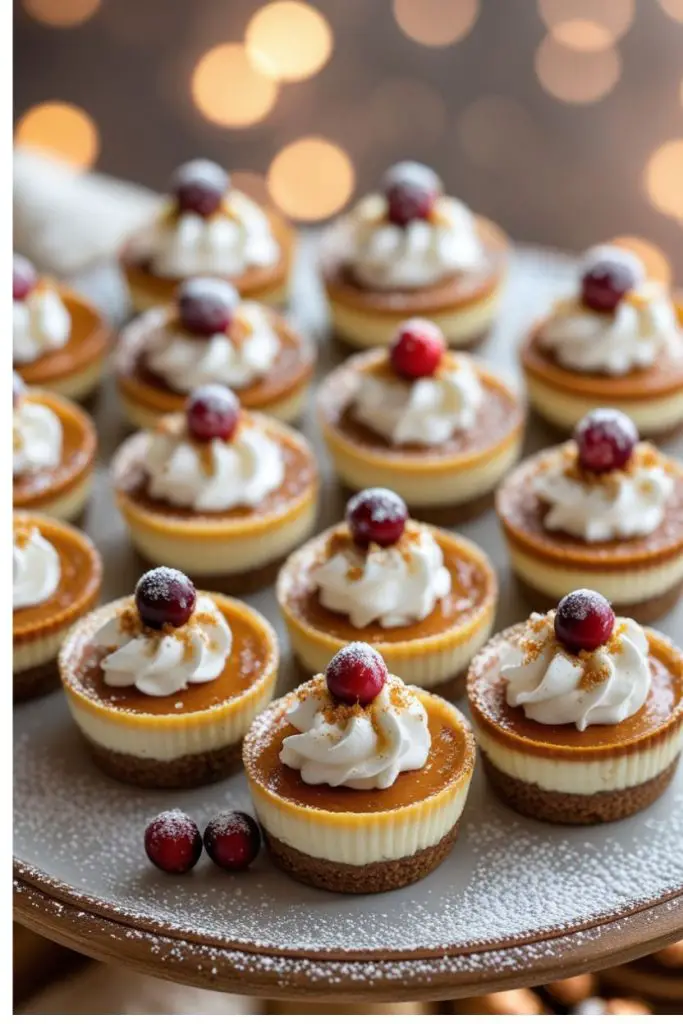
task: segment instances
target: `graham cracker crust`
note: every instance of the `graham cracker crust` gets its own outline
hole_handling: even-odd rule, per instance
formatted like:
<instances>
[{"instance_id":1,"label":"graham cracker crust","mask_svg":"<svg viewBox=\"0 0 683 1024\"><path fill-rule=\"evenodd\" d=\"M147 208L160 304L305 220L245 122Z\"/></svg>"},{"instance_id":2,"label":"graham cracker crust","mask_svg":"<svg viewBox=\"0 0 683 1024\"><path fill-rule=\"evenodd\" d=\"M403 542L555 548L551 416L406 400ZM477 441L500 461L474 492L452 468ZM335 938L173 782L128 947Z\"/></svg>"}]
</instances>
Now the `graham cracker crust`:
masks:
<instances>
[{"instance_id":1,"label":"graham cracker crust","mask_svg":"<svg viewBox=\"0 0 683 1024\"><path fill-rule=\"evenodd\" d=\"M519 813L538 820L559 824L588 825L616 821L630 816L646 808L661 796L673 778L678 763L679 757L663 772L643 784L613 791L605 791L590 795L561 793L542 789L535 784L523 782L508 775L493 765L481 748L479 752L489 782L500 799Z\"/></svg>"},{"instance_id":2,"label":"graham cracker crust","mask_svg":"<svg viewBox=\"0 0 683 1024\"><path fill-rule=\"evenodd\" d=\"M186 756L170 761L162 761L111 751L83 736L94 762L106 775L130 785L156 789L188 789L220 781L241 768L242 764L242 741L219 749Z\"/></svg>"},{"instance_id":3,"label":"graham cracker crust","mask_svg":"<svg viewBox=\"0 0 683 1024\"><path fill-rule=\"evenodd\" d=\"M445 527L452 527L477 517L483 514L493 507L495 491L498 485L497 483L492 489L485 494L460 503L450 503L446 505L416 506L408 503L409 512L415 519L435 525ZM345 502L358 491L342 484L342 491Z\"/></svg>"},{"instance_id":4,"label":"graham cracker crust","mask_svg":"<svg viewBox=\"0 0 683 1024\"><path fill-rule=\"evenodd\" d=\"M56 658L51 661L13 674L13 703L21 703L38 698L59 688L60 682Z\"/></svg>"},{"instance_id":5,"label":"graham cracker crust","mask_svg":"<svg viewBox=\"0 0 683 1024\"><path fill-rule=\"evenodd\" d=\"M642 624L649 624L655 622L669 612L677 603L683 591L683 581L661 594L638 602L624 603L613 603L613 610L617 616L634 618ZM545 612L557 599L545 594L515 574L516 581L525 598L530 604L533 610Z\"/></svg>"},{"instance_id":6,"label":"graham cracker crust","mask_svg":"<svg viewBox=\"0 0 683 1024\"><path fill-rule=\"evenodd\" d=\"M438 843L407 857L391 860L374 862L366 865L349 865L313 857L291 847L277 839L263 829L263 833L271 858L278 867L302 883L337 893L362 894L386 892L410 885L432 872L448 855L457 837L459 821Z\"/></svg>"}]
</instances>

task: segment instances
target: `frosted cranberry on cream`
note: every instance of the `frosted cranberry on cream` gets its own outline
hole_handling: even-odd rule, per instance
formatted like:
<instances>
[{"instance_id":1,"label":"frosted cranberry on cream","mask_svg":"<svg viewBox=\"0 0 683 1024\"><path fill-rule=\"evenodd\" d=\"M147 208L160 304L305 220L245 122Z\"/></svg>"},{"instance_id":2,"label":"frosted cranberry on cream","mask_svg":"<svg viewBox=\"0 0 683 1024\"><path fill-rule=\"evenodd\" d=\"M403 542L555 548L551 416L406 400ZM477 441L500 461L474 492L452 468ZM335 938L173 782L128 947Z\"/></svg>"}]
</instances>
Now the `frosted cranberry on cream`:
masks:
<instances>
[{"instance_id":1,"label":"frosted cranberry on cream","mask_svg":"<svg viewBox=\"0 0 683 1024\"><path fill-rule=\"evenodd\" d=\"M353 358L332 372L323 383L319 394L318 409L323 435L341 478L351 489L375 484L396 489L415 512L429 519L446 514L462 519L478 512L490 499L493 488L517 459L521 444L523 412L522 402L504 380L468 356L447 351L443 334L435 323L417 318L402 322L388 351L378 350Z\"/></svg>"},{"instance_id":2,"label":"frosted cranberry on cream","mask_svg":"<svg viewBox=\"0 0 683 1024\"><path fill-rule=\"evenodd\" d=\"M380 654L367 643L353 643L340 649L324 671L269 707L254 723L245 741L244 760L252 798L273 859L284 870L308 884L341 892L379 892L407 885L430 872L444 858L454 842L469 786L474 760L474 744L466 721L454 707L433 694L409 686L389 672Z\"/></svg>"},{"instance_id":3,"label":"frosted cranberry on cream","mask_svg":"<svg viewBox=\"0 0 683 1024\"><path fill-rule=\"evenodd\" d=\"M647 442L640 442L634 424L619 410L596 409L578 424L574 440L531 457L508 477L497 493L497 511L503 527L514 570L526 587L534 591L534 599L558 598L572 586L581 582L605 594L620 612L650 622L675 602L683 584L683 467Z\"/></svg>"},{"instance_id":4,"label":"frosted cranberry on cream","mask_svg":"<svg viewBox=\"0 0 683 1024\"><path fill-rule=\"evenodd\" d=\"M595 591L583 589L564 596L556 609L500 633L476 656L469 671L467 689L474 728L490 782L501 798L523 814L554 822L583 824L620 819L643 809L664 792L674 773L683 743L683 654L663 635L641 627L635 620L616 616L607 600Z\"/></svg>"},{"instance_id":5,"label":"frosted cranberry on cream","mask_svg":"<svg viewBox=\"0 0 683 1024\"><path fill-rule=\"evenodd\" d=\"M386 661L390 671L411 683L454 692L468 661L489 635L497 595L494 575L482 551L462 538L408 518L405 504L395 492L372 487L358 494L348 502L345 522L324 532L290 557L278 576L277 595L296 655L308 671L319 672L345 643L357 640L372 644Z\"/></svg>"},{"instance_id":6,"label":"frosted cranberry on cream","mask_svg":"<svg viewBox=\"0 0 683 1024\"><path fill-rule=\"evenodd\" d=\"M449 343L468 348L486 332L495 314L507 247L505 238L493 224L475 216L464 203L445 194L443 184L434 170L413 161L403 161L390 168L381 181L379 191L363 198L331 229L324 247L323 273L336 331L356 348L388 343L400 320L412 316L426 316L437 321Z\"/></svg>"}]
</instances>

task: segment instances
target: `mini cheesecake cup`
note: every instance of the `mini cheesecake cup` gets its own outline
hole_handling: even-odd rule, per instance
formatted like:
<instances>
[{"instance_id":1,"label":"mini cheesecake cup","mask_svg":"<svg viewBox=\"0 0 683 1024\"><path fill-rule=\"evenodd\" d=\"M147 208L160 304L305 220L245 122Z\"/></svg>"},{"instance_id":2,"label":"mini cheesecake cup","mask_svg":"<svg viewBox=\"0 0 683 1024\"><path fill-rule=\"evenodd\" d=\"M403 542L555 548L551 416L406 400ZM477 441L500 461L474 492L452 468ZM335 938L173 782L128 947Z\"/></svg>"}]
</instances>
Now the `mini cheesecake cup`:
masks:
<instances>
[{"instance_id":1,"label":"mini cheesecake cup","mask_svg":"<svg viewBox=\"0 0 683 1024\"><path fill-rule=\"evenodd\" d=\"M322 561L328 539L337 527L332 527L296 551L283 565L277 580L276 595L295 655L307 674L323 673L332 656L348 643L358 640L368 642L382 655L390 672L409 684L423 687L449 697L458 696L462 693L466 670L472 657L487 642L492 630L498 595L498 588L495 573L483 551L476 545L462 537L428 526L445 555L445 561L453 575L461 565L477 579L479 599L475 605L429 627L434 613L425 620L420 635L415 636L411 627L380 628L376 623L364 629L354 629L346 615L325 612L325 621L311 621L306 606L319 605L315 596L317 589L312 583L311 573Z\"/></svg>"},{"instance_id":2,"label":"mini cheesecake cup","mask_svg":"<svg viewBox=\"0 0 683 1024\"><path fill-rule=\"evenodd\" d=\"M274 311L270 311L273 325L281 340L281 351L273 367L266 376L245 388L234 389L242 407L269 415L285 422L292 422L300 418L305 407L315 362L315 355L312 343L289 326L285 320ZM127 420L138 429L153 429L162 416L183 411L188 397L165 386L164 381L144 371L143 362L147 328L143 318L128 325L121 334L115 357L116 380L120 400Z\"/></svg>"},{"instance_id":3,"label":"mini cheesecake cup","mask_svg":"<svg viewBox=\"0 0 683 1024\"><path fill-rule=\"evenodd\" d=\"M647 628L653 682L646 706L619 726L590 725L581 733L574 725L550 726L527 720L522 708L509 708L505 699L505 682L501 676L501 647L515 641L526 625L521 623L494 637L473 660L468 674L467 689L470 716L487 777L499 797L519 813L548 822L566 824L590 824L619 820L646 808L664 792L675 773L683 743L683 653L659 632Z\"/></svg>"},{"instance_id":4,"label":"mini cheesecake cup","mask_svg":"<svg viewBox=\"0 0 683 1024\"><path fill-rule=\"evenodd\" d=\"M475 347L486 337L498 314L505 279L510 242L500 228L492 222L478 216L477 227L485 249L487 265L482 271L465 271L450 275L437 284L412 290L400 289L380 291L364 287L353 280L345 265L343 231L333 227L322 265L323 279L336 335L351 347L363 349L390 345L401 323L412 317L427 318L438 326L450 346L465 349Z\"/></svg>"},{"instance_id":5,"label":"mini cheesecake cup","mask_svg":"<svg viewBox=\"0 0 683 1024\"><path fill-rule=\"evenodd\" d=\"M217 680L195 684L164 699L138 694L134 687L107 687L100 679L99 661L105 652L96 650L91 642L98 629L131 602L129 597L103 606L77 624L67 636L59 655L59 671L70 711L96 764L108 775L126 783L152 788L189 788L211 783L227 776L241 766L241 743L253 719L270 702L276 682L280 651L274 630L259 613L237 600L215 593L203 594L213 600L233 631L233 647L226 668ZM229 680L232 665L239 674L243 663L253 663L255 644L259 653L258 665L247 685L235 690ZM185 710L194 701L200 702L198 710ZM92 672L97 673L98 684L90 682Z\"/></svg>"},{"instance_id":6,"label":"mini cheesecake cup","mask_svg":"<svg viewBox=\"0 0 683 1024\"><path fill-rule=\"evenodd\" d=\"M490 504L494 488L519 458L523 439L524 409L521 401L501 379L480 365L475 368L491 404L484 414L490 419L481 442L459 448L449 445L422 448L417 445L394 447L365 428L351 432L345 425L361 375L382 364L386 359L385 349L355 355L331 373L322 383L318 393L317 406L322 435L339 477L354 492L369 487L386 487L398 493L415 513L426 518L463 520L477 514ZM497 410L504 416L504 424L499 423Z\"/></svg>"},{"instance_id":7,"label":"mini cheesecake cup","mask_svg":"<svg viewBox=\"0 0 683 1024\"><path fill-rule=\"evenodd\" d=\"M287 303L290 275L295 245L295 234L288 222L273 210L266 210L272 233L280 247L280 257L274 265L265 267L251 266L242 274L236 277L226 277L237 289L243 298L274 306L281 306ZM133 308L138 313L170 302L183 278L177 277L161 277L151 271L149 264L137 256L134 240L123 247L120 256L120 267L127 283ZM220 277L225 275L213 273L200 276Z\"/></svg>"},{"instance_id":8,"label":"mini cheesecake cup","mask_svg":"<svg viewBox=\"0 0 683 1024\"><path fill-rule=\"evenodd\" d=\"M441 735L438 743L458 745L457 758L439 773L438 783L426 795L405 796L395 802L389 790L365 791L300 784L300 795L294 799L282 793L282 782L294 769L267 771L268 760L277 757L283 735L296 731L286 724L286 713L291 704L292 694L279 699L255 720L244 742L244 762L252 800L275 865L305 884L341 893L383 892L409 885L430 873L445 859L454 844L474 768L475 744L468 722L456 708L436 695L418 690L414 691ZM430 766L429 760L425 768L401 774L394 785L409 788ZM306 790L320 795L315 804L312 795L306 800ZM387 809L367 809L388 802ZM429 757L442 757L440 749Z\"/></svg>"},{"instance_id":9,"label":"mini cheesecake cup","mask_svg":"<svg viewBox=\"0 0 683 1024\"><path fill-rule=\"evenodd\" d=\"M521 360L530 406L545 420L564 434L571 433L578 422L596 407L617 408L629 416L636 425L642 437L664 440L683 429L683 360L664 355L651 367L617 376L592 373L584 374L563 366L543 348L540 339L544 324L538 324L521 349ZM675 304L683 328L683 301Z\"/></svg>"},{"instance_id":10,"label":"mini cheesecake cup","mask_svg":"<svg viewBox=\"0 0 683 1024\"><path fill-rule=\"evenodd\" d=\"M524 461L506 479L496 493L496 509L503 531L512 568L534 605L541 610L576 589L591 588L604 595L612 604L617 614L634 618L641 622L650 622L662 616L675 605L683 589L683 466L661 455L676 480L675 491L660 527L648 536L605 542L588 542L559 531L548 531L542 526L546 507L534 493L533 484L539 462L547 453L542 452Z\"/></svg>"},{"instance_id":11,"label":"mini cheesecake cup","mask_svg":"<svg viewBox=\"0 0 683 1024\"><path fill-rule=\"evenodd\" d=\"M65 345L47 352L32 362L14 365L28 387L45 388L67 398L77 401L87 399L98 386L103 376L111 341L111 331L95 308L80 295L60 285L58 293L71 318L71 334Z\"/></svg>"},{"instance_id":12,"label":"mini cheesecake cup","mask_svg":"<svg viewBox=\"0 0 683 1024\"><path fill-rule=\"evenodd\" d=\"M88 537L80 531L50 517L24 512L15 512L13 518L14 527L36 527L44 538L56 548L60 557L60 581L56 594L38 606L13 611L13 702L23 702L43 695L60 685L56 658L63 642L72 625L94 607L98 601L103 572L100 555Z\"/></svg>"},{"instance_id":13,"label":"mini cheesecake cup","mask_svg":"<svg viewBox=\"0 0 683 1024\"><path fill-rule=\"evenodd\" d=\"M33 473L25 473L13 478L13 502L15 509L20 509L70 521L77 520L84 510L91 493L97 447L97 437L94 425L89 415L76 404L59 395L33 387L21 400L46 405L59 419L62 427L63 443L60 464L56 468Z\"/></svg>"},{"instance_id":14,"label":"mini cheesecake cup","mask_svg":"<svg viewBox=\"0 0 683 1024\"><path fill-rule=\"evenodd\" d=\"M257 508L205 514L175 507L167 503L150 502L144 495L144 482L130 487L128 482L137 475L146 441L145 434L137 434L126 440L114 457L112 468L117 505L129 531L132 543L146 562L156 565L171 564L195 579L237 592L257 589L271 580L282 559L310 535L317 515L318 475L313 454L303 436L278 422L250 412L249 418L295 454L298 478L293 490L264 511Z\"/></svg>"}]
</instances>

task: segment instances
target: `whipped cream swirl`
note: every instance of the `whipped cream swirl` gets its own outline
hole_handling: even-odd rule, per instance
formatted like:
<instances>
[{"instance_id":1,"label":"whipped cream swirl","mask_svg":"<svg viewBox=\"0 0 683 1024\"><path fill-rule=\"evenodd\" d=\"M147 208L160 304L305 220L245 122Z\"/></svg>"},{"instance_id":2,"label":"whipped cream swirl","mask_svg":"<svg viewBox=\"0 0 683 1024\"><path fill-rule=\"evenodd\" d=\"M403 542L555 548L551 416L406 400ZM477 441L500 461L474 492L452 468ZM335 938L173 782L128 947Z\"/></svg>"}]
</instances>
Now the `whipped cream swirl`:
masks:
<instances>
[{"instance_id":1,"label":"whipped cream swirl","mask_svg":"<svg viewBox=\"0 0 683 1024\"><path fill-rule=\"evenodd\" d=\"M42 535L37 527L15 529L13 541L13 610L37 606L50 599L57 591L61 577L61 567L59 554L55 547Z\"/></svg>"},{"instance_id":2,"label":"whipped cream swirl","mask_svg":"<svg viewBox=\"0 0 683 1024\"><path fill-rule=\"evenodd\" d=\"M457 272L479 270L485 264L485 255L472 212L461 201L441 195L436 201L430 220L413 220L403 228L386 220L386 199L375 193L358 203L347 219L348 239L348 262L356 279L364 286L378 290L413 289L428 287Z\"/></svg>"},{"instance_id":3,"label":"whipped cream swirl","mask_svg":"<svg viewBox=\"0 0 683 1024\"><path fill-rule=\"evenodd\" d=\"M630 618L617 618L611 640L591 652L569 653L557 640L554 633L554 611L544 616L533 614L523 633L501 658L501 676L506 682L506 700L511 707L523 707L526 717L546 725L574 724L579 731L584 731L589 725L617 724L637 713L646 702L652 681L648 657L649 645L647 637L641 626Z\"/></svg>"},{"instance_id":4,"label":"whipped cream swirl","mask_svg":"<svg viewBox=\"0 0 683 1024\"><path fill-rule=\"evenodd\" d=\"M249 386L264 377L272 369L280 350L280 340L267 309L255 302L242 302L236 314L241 335L238 339L225 332L217 333L207 338L192 336L170 324L167 311L163 309L154 309L145 314L134 326L136 337L142 337L147 367L176 392L186 394L198 387L208 383L223 384L238 390Z\"/></svg>"},{"instance_id":5,"label":"whipped cream swirl","mask_svg":"<svg viewBox=\"0 0 683 1024\"><path fill-rule=\"evenodd\" d=\"M664 519L667 504L674 491L675 484L662 459L652 446L644 442L640 443L624 470L599 475L583 474L578 467L575 442L568 442L541 462L533 482L534 493L549 506L542 523L547 530L560 530L589 542L600 542L649 535L660 526Z\"/></svg>"},{"instance_id":6,"label":"whipped cream swirl","mask_svg":"<svg viewBox=\"0 0 683 1024\"><path fill-rule=\"evenodd\" d=\"M208 682L216 679L223 671L232 648L232 633L226 620L211 598L198 594L195 610L186 624L178 629L151 630L143 628L131 605L109 618L96 633L93 640L94 646L110 650L101 660L105 684L114 687L135 686L138 691L150 696L167 696L187 689L189 685Z\"/></svg>"},{"instance_id":7,"label":"whipped cream swirl","mask_svg":"<svg viewBox=\"0 0 683 1024\"><path fill-rule=\"evenodd\" d=\"M442 551L429 529L409 522L399 543L384 549L373 544L366 552L357 548L342 528L338 535L341 541L337 547L332 534L332 551L327 560L313 571L313 581L319 588L319 601L326 609L346 615L354 627L363 628L375 620L384 628L397 627L424 620L451 591L451 576L444 564Z\"/></svg>"},{"instance_id":8,"label":"whipped cream swirl","mask_svg":"<svg viewBox=\"0 0 683 1024\"><path fill-rule=\"evenodd\" d=\"M242 423L230 441L216 439L200 446L187 436L182 415L163 420L156 432L149 435L144 456L144 468L147 474L147 489L150 497L166 501L175 506L192 509L198 512L225 511L238 507L254 508L283 483L285 472L283 455L279 444L257 425Z\"/></svg>"},{"instance_id":9,"label":"whipped cream swirl","mask_svg":"<svg viewBox=\"0 0 683 1024\"><path fill-rule=\"evenodd\" d=\"M62 454L63 433L60 419L49 407L38 402L22 397L13 410L13 475L32 474L59 466Z\"/></svg>"},{"instance_id":10,"label":"whipped cream swirl","mask_svg":"<svg viewBox=\"0 0 683 1024\"><path fill-rule=\"evenodd\" d=\"M353 407L354 418L395 445L412 443L427 446L435 446L447 442L455 433L472 429L484 396L484 392L473 362L467 356L450 356L445 362L445 366L434 375L410 382L391 377L369 373L362 374Z\"/></svg>"},{"instance_id":11,"label":"whipped cream swirl","mask_svg":"<svg viewBox=\"0 0 683 1024\"><path fill-rule=\"evenodd\" d=\"M558 363L582 374L598 373L614 376L622 376L636 370L651 367L663 355L667 354L683 358L683 332L679 325L676 310L666 286L659 282L645 280L645 267L635 255L608 245L589 250L583 261L588 266L599 258L625 260L630 264L638 285L618 303L614 313L601 313L583 305L580 294L557 303L541 330L539 340L543 347L550 350Z\"/></svg>"},{"instance_id":12,"label":"whipped cream swirl","mask_svg":"<svg viewBox=\"0 0 683 1024\"><path fill-rule=\"evenodd\" d=\"M270 267L277 263L280 256L280 248L272 233L270 223L264 211L251 199L237 190L231 189L226 203L218 212L206 218L191 212L184 212L175 216L166 211L132 243L133 254L149 260L152 272L161 277L181 278L198 275L241 276L251 267Z\"/></svg>"},{"instance_id":13,"label":"whipped cream swirl","mask_svg":"<svg viewBox=\"0 0 683 1024\"><path fill-rule=\"evenodd\" d=\"M299 731L284 739L280 755L282 763L300 772L302 780L309 785L326 784L334 787L341 786L359 790L385 789L391 786L401 772L419 769L426 763L431 745L431 738L426 711L416 695L398 677L392 676L369 706L337 706L327 689L324 678L321 674L297 689L292 696L293 703L286 720Z\"/></svg>"},{"instance_id":14,"label":"whipped cream swirl","mask_svg":"<svg viewBox=\"0 0 683 1024\"><path fill-rule=\"evenodd\" d=\"M50 351L61 348L68 342L71 330L71 317L58 292L48 285L38 285L24 300L13 300L13 359L15 364L25 364L33 362Z\"/></svg>"}]
</instances>

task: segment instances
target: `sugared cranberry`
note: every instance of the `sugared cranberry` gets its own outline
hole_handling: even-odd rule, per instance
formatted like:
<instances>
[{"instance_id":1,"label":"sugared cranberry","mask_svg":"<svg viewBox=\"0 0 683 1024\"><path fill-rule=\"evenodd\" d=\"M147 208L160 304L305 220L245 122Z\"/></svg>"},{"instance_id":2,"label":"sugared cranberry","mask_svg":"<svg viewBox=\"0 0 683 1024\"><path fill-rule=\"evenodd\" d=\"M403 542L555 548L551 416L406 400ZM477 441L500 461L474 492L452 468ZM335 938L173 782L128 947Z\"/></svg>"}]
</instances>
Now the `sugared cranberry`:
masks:
<instances>
[{"instance_id":1,"label":"sugared cranberry","mask_svg":"<svg viewBox=\"0 0 683 1024\"><path fill-rule=\"evenodd\" d=\"M13 389L12 393L13 399L13 405L15 408L26 391L26 386L23 380L16 371L13 371L13 375L12 379L13 385Z\"/></svg>"},{"instance_id":2,"label":"sugared cranberry","mask_svg":"<svg viewBox=\"0 0 683 1024\"><path fill-rule=\"evenodd\" d=\"M216 439L228 441L234 434L239 420L240 405L236 396L228 387L217 384L207 384L196 388L189 397L187 405L187 420L189 432L197 441L206 442Z\"/></svg>"},{"instance_id":3,"label":"sugared cranberry","mask_svg":"<svg viewBox=\"0 0 683 1024\"><path fill-rule=\"evenodd\" d=\"M182 874L191 870L198 861L202 851L202 838L197 824L184 812L176 809L162 812L150 821L145 829L144 840L145 850L152 863L163 871L174 874Z\"/></svg>"},{"instance_id":4,"label":"sugared cranberry","mask_svg":"<svg viewBox=\"0 0 683 1024\"><path fill-rule=\"evenodd\" d=\"M339 702L350 705L358 703L364 706L372 702L382 689L388 678L387 666L380 654L368 644L363 642L354 642L343 648L332 658L327 667L325 676L327 687L334 698Z\"/></svg>"},{"instance_id":5,"label":"sugared cranberry","mask_svg":"<svg viewBox=\"0 0 683 1024\"><path fill-rule=\"evenodd\" d=\"M636 287L639 278L637 265L627 253L621 254L618 249L611 248L607 250L596 250L596 259L588 264L582 279L582 301L585 306L598 312L613 313L626 293Z\"/></svg>"},{"instance_id":6,"label":"sugared cranberry","mask_svg":"<svg viewBox=\"0 0 683 1024\"><path fill-rule=\"evenodd\" d=\"M431 376L437 368L445 351L445 344L442 332L435 324L427 320L416 318L404 322L399 328L397 335L391 347L389 355L391 364L395 372L400 376L410 380Z\"/></svg>"},{"instance_id":7,"label":"sugared cranberry","mask_svg":"<svg viewBox=\"0 0 683 1024\"><path fill-rule=\"evenodd\" d=\"M367 548L372 542L382 547L387 547L398 542L402 536L408 515L408 511L404 500L393 491L378 487L365 489L352 497L348 502L346 508L346 521L355 544L362 548Z\"/></svg>"},{"instance_id":8,"label":"sugared cranberry","mask_svg":"<svg viewBox=\"0 0 683 1024\"><path fill-rule=\"evenodd\" d=\"M180 212L191 212L207 218L217 211L230 184L229 174L212 160L197 159L185 163L176 170L171 181L170 191L174 195Z\"/></svg>"},{"instance_id":9,"label":"sugared cranberry","mask_svg":"<svg viewBox=\"0 0 683 1024\"><path fill-rule=\"evenodd\" d=\"M207 852L217 866L230 871L238 871L246 869L257 856L261 845L261 834L256 821L249 815L240 811L228 811L217 814L207 825L204 834L204 844Z\"/></svg>"},{"instance_id":10,"label":"sugared cranberry","mask_svg":"<svg viewBox=\"0 0 683 1024\"><path fill-rule=\"evenodd\" d=\"M180 322L184 329L193 334L208 336L226 331L230 326L235 309L239 301L239 296L235 288L226 281L205 277L189 278L181 284L177 293L177 300Z\"/></svg>"},{"instance_id":11,"label":"sugared cranberry","mask_svg":"<svg viewBox=\"0 0 683 1024\"><path fill-rule=\"evenodd\" d=\"M383 190L387 203L387 215L390 222L402 228L414 220L429 218L437 198L442 193L442 184L438 176L429 168L417 162L406 161L394 165L385 175L383 181Z\"/></svg>"},{"instance_id":12,"label":"sugared cranberry","mask_svg":"<svg viewBox=\"0 0 683 1024\"><path fill-rule=\"evenodd\" d=\"M619 410L606 408L591 410L578 424L573 435L578 447L579 465L586 471L599 474L609 472L623 468L629 460L639 439L637 428L631 419Z\"/></svg>"},{"instance_id":13,"label":"sugared cranberry","mask_svg":"<svg viewBox=\"0 0 683 1024\"><path fill-rule=\"evenodd\" d=\"M25 299L34 288L37 283L37 273L34 266L27 258L15 253L13 257L13 300L20 301Z\"/></svg>"},{"instance_id":14,"label":"sugared cranberry","mask_svg":"<svg viewBox=\"0 0 683 1024\"><path fill-rule=\"evenodd\" d=\"M176 628L183 626L188 621L194 610L196 603L196 591L193 583L186 575L178 570L167 567L158 567L148 571L139 579L135 591L135 602L142 624L151 629L161 629L167 625Z\"/></svg>"},{"instance_id":15,"label":"sugared cranberry","mask_svg":"<svg viewBox=\"0 0 683 1024\"><path fill-rule=\"evenodd\" d=\"M564 647L573 652L582 650L591 651L606 643L611 637L615 622L614 612L608 600L599 593L588 589L579 589L563 597L557 607L554 624L556 638Z\"/></svg>"}]
</instances>

